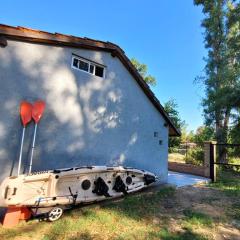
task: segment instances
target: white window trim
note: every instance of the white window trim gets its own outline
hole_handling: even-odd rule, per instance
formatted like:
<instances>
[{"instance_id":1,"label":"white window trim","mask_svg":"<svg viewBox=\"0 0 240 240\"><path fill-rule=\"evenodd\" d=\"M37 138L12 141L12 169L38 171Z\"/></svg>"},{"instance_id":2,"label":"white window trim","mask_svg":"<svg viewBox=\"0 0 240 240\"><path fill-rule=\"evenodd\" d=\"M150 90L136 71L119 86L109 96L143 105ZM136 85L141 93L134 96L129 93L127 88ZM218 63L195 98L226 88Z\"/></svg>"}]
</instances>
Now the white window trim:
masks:
<instances>
[{"instance_id":1,"label":"white window trim","mask_svg":"<svg viewBox=\"0 0 240 240\"><path fill-rule=\"evenodd\" d=\"M73 54L72 57L71 66L72 68L82 72L87 73L93 76L101 78L105 78L106 68L105 66L101 65L91 61L87 60L84 58L82 58ZM85 71L81 69L76 67L73 65L74 59L77 59L86 63L88 63L88 71ZM103 77L97 76L95 74L96 66L103 68ZM93 65L94 69L93 68L93 73L90 73L90 65Z\"/></svg>"}]
</instances>

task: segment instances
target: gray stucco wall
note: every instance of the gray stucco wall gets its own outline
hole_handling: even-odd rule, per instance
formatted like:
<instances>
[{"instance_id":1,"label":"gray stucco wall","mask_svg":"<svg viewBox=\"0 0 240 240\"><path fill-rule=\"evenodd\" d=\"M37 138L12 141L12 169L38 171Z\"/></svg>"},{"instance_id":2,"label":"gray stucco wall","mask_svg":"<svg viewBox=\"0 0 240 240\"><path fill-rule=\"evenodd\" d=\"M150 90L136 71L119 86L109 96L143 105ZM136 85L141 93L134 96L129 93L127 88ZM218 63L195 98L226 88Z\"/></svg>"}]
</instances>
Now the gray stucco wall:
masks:
<instances>
[{"instance_id":1,"label":"gray stucco wall","mask_svg":"<svg viewBox=\"0 0 240 240\"><path fill-rule=\"evenodd\" d=\"M39 125L33 164L33 170L42 170L83 165L120 165L131 166L151 171L159 175L164 183L167 178L168 128L164 126L164 120L149 100L133 78L117 57L113 58L110 53L71 48L57 47L12 41L8 41L8 46L0 49L0 100L1 104L0 111L0 181L11 172L11 168L16 175L17 163L22 128L19 119L19 104L21 100L27 100L33 102L38 99L46 100L46 111ZM105 79L94 76L71 68L72 53L76 54L107 66ZM24 163L23 172L29 160L32 134L34 126L32 122L26 130L23 159ZM158 132L159 136L154 138L154 131ZM162 146L158 143L162 139Z\"/></svg>"}]
</instances>

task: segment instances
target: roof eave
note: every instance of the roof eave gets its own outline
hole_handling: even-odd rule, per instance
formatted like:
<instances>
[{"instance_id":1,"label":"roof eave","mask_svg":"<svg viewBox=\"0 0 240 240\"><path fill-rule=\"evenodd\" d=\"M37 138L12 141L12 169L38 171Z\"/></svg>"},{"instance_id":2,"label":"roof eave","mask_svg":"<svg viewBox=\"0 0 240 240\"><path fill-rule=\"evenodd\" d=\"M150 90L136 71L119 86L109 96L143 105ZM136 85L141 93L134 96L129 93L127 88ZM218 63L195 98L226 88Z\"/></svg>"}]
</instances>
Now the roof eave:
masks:
<instances>
[{"instance_id":1,"label":"roof eave","mask_svg":"<svg viewBox=\"0 0 240 240\"><path fill-rule=\"evenodd\" d=\"M105 42L91 39L87 38L81 38L73 36L56 33L52 33L36 30L31 29L23 27L14 27L0 24L0 36L4 36L8 39L12 40L25 41L29 42L45 44L57 46L63 46L77 48L82 48L96 50L111 52L113 57L117 56L124 65L129 71L142 89L149 99L161 114L169 126L169 136L181 136L181 132L175 126L165 111L163 107L150 88L143 79L124 52L119 46L110 42Z\"/></svg>"}]
</instances>

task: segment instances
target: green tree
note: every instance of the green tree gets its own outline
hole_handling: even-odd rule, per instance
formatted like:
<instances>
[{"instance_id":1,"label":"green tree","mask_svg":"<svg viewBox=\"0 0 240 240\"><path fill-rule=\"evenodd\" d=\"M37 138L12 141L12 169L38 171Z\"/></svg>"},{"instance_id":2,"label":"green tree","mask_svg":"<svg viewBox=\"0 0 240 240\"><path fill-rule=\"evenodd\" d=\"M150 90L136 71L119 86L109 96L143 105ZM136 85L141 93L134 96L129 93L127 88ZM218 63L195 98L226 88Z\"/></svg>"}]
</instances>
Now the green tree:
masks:
<instances>
[{"instance_id":1,"label":"green tree","mask_svg":"<svg viewBox=\"0 0 240 240\"><path fill-rule=\"evenodd\" d=\"M226 60L225 47L226 39L224 25L224 10L225 0L195 0L195 4L203 6L203 13L206 15L202 22L202 25L205 29L205 46L208 50L208 57L206 58L205 75L202 79L203 79L205 86L206 96L203 102L204 112L207 125L215 124L217 140L221 142L226 142L226 136L229 118L230 116L230 107L222 103L226 102L223 98L225 94L222 94L224 88L227 84L226 73L225 68L226 64Z\"/></svg>"},{"instance_id":2,"label":"green tree","mask_svg":"<svg viewBox=\"0 0 240 240\"><path fill-rule=\"evenodd\" d=\"M194 135L194 142L198 143L202 143L206 141L214 140L214 128L207 126L201 126L199 127L198 127L195 134Z\"/></svg>"},{"instance_id":3,"label":"green tree","mask_svg":"<svg viewBox=\"0 0 240 240\"><path fill-rule=\"evenodd\" d=\"M148 74L148 68L146 64L141 63L137 60L134 58L132 58L131 61L132 63L135 67L146 83L152 86L155 86L157 82L156 81L155 77L151 76L153 75Z\"/></svg>"},{"instance_id":4,"label":"green tree","mask_svg":"<svg viewBox=\"0 0 240 240\"><path fill-rule=\"evenodd\" d=\"M191 142L195 142L195 135L193 130L192 130L187 134L187 137L186 141Z\"/></svg>"},{"instance_id":5,"label":"green tree","mask_svg":"<svg viewBox=\"0 0 240 240\"><path fill-rule=\"evenodd\" d=\"M182 131L182 129L184 133L186 128L186 124L185 121L181 120L178 110L178 106L175 100L173 99L171 99L164 104L164 108L167 113L176 127ZM170 137L169 140L169 147L177 147L180 145L181 139L181 138L174 137Z\"/></svg>"},{"instance_id":6,"label":"green tree","mask_svg":"<svg viewBox=\"0 0 240 240\"><path fill-rule=\"evenodd\" d=\"M232 98L230 100L234 109L231 115L232 121L232 125L230 129L229 136L229 143L240 143L240 86L240 78L239 80L240 72L240 3L234 4L230 1L228 4L227 22L228 34L227 40L228 48L228 53L230 73L232 78L236 80L237 84L234 84L232 91ZM239 153L239 148L238 151Z\"/></svg>"},{"instance_id":7,"label":"green tree","mask_svg":"<svg viewBox=\"0 0 240 240\"><path fill-rule=\"evenodd\" d=\"M205 87L206 96L203 101L204 114L207 126L214 126L215 130L216 140L224 143L228 141L229 125L232 111L240 101L235 99L239 92L239 59L236 55L239 50L239 43L234 42L239 38L239 24L240 18L236 17L239 11L239 2L227 0L195 0L194 3L202 6L202 10L205 16L202 22L202 25L205 29L205 46L208 51L208 55L206 59L205 75L199 79L203 80ZM223 147L219 149L220 162L226 161L226 149Z\"/></svg>"},{"instance_id":8,"label":"green tree","mask_svg":"<svg viewBox=\"0 0 240 240\"><path fill-rule=\"evenodd\" d=\"M232 84L230 89L229 90L231 97L229 100L235 112L233 117L235 118L236 117L236 113L237 111L239 117L240 101L240 97L239 99L240 93L240 1L236 2L228 1L227 6L228 6L227 11L227 18L226 22L227 34L227 45L228 73L228 77L232 80Z\"/></svg>"},{"instance_id":9,"label":"green tree","mask_svg":"<svg viewBox=\"0 0 240 240\"><path fill-rule=\"evenodd\" d=\"M240 117L239 117L235 119L234 124L230 129L229 138L229 142L235 144L240 144Z\"/></svg>"}]
</instances>

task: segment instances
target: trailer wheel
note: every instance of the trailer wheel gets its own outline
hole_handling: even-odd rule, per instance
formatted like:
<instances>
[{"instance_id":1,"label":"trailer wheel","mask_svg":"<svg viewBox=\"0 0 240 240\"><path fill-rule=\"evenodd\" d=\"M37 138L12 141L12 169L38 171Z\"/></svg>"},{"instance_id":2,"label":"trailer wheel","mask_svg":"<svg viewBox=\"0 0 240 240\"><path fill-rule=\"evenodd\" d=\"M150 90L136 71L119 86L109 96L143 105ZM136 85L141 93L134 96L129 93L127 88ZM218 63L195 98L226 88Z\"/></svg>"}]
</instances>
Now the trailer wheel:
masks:
<instances>
[{"instance_id":1,"label":"trailer wheel","mask_svg":"<svg viewBox=\"0 0 240 240\"><path fill-rule=\"evenodd\" d=\"M63 209L60 207L55 207L53 208L52 208L48 214L48 220L51 222L55 221L61 218L61 217L63 213Z\"/></svg>"}]
</instances>

